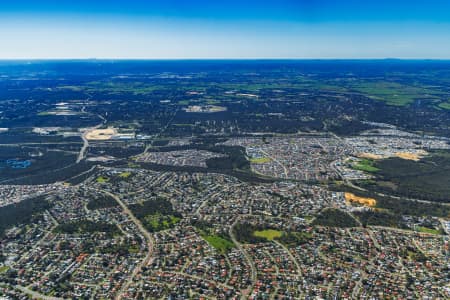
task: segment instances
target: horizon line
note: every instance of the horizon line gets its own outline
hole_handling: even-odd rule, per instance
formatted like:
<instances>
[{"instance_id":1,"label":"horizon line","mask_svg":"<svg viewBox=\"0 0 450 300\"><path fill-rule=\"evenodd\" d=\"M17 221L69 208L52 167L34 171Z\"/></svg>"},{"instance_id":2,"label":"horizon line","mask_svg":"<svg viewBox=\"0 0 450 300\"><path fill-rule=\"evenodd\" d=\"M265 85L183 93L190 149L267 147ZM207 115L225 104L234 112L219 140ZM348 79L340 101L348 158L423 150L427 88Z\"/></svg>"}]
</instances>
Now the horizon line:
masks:
<instances>
[{"instance_id":1,"label":"horizon line","mask_svg":"<svg viewBox=\"0 0 450 300\"><path fill-rule=\"evenodd\" d=\"M123 57L81 58L83 57L63 58L54 58L50 57L46 58L41 58L37 57L35 58L0 58L0 61L209 61L240 61L251 60L255 61L259 60L264 61L283 61L319 60L323 61L338 60L381 60L404 61L420 60L441 61L446 61L450 60L450 57L446 58L420 57L407 58L385 57L384 58L380 57L338 57L334 58L326 57L321 58L307 57L301 57L297 58L289 57L284 58L276 57L252 57L246 58L238 57L234 58L220 57L214 58L216 57L208 58L204 57L184 58L147 58L143 57L141 58L129 57L131 58Z\"/></svg>"}]
</instances>

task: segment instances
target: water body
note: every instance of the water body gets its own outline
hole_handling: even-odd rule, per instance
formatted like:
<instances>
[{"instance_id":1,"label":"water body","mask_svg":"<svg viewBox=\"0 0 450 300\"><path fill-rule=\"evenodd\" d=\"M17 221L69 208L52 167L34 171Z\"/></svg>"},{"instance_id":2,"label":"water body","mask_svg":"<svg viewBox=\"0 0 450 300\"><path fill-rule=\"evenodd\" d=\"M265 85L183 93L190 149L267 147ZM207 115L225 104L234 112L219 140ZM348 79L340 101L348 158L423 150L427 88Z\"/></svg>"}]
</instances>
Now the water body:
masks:
<instances>
[{"instance_id":1,"label":"water body","mask_svg":"<svg viewBox=\"0 0 450 300\"><path fill-rule=\"evenodd\" d=\"M29 160L10 159L9 159L5 162L7 167L14 169L25 169L31 166L32 162Z\"/></svg>"}]
</instances>

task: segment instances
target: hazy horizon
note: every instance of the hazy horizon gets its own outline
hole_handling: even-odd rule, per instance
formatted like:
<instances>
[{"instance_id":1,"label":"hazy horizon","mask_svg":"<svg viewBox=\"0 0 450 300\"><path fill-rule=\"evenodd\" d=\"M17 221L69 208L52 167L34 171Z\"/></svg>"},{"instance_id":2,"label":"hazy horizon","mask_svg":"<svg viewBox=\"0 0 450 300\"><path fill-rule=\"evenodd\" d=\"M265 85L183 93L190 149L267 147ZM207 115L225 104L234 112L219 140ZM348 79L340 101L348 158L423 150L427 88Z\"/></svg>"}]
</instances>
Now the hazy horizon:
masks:
<instances>
[{"instance_id":1,"label":"hazy horizon","mask_svg":"<svg viewBox=\"0 0 450 300\"><path fill-rule=\"evenodd\" d=\"M279 1L240 1L232 0L225 3L213 3L204 0L182 1L177 0L163 1L94 1L82 0L75 2L47 0L39 1L21 0L0 4L0 37L2 44L0 51L0 59L224 59L383 59L387 58L410 59L450 59L450 17L446 12L450 11L450 3L441 0L421 1L365 1L347 0L343 1L327 0L320 2L283 0Z\"/></svg>"}]
</instances>

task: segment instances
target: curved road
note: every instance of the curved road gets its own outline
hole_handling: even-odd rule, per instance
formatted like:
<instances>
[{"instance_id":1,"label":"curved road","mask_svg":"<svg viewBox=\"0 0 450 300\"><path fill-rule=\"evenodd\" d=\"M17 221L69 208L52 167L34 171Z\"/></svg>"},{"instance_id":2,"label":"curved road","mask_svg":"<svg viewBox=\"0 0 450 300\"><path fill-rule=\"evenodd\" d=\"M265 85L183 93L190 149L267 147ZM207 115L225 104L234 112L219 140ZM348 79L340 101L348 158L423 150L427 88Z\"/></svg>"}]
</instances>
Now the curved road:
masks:
<instances>
[{"instance_id":1,"label":"curved road","mask_svg":"<svg viewBox=\"0 0 450 300\"><path fill-rule=\"evenodd\" d=\"M134 278L139 272L143 267L149 264L152 258L153 254L153 247L154 243L153 238L150 234L144 227L141 222L137 219L122 200L117 196L105 190L100 190L105 194L111 197L120 205L123 210L135 224L144 237L146 238L147 242L148 251L146 256L144 260L139 264L135 268L131 276L128 276L128 280L124 283L121 289L115 298L118 300L122 299L123 295L126 291Z\"/></svg>"},{"instance_id":2,"label":"curved road","mask_svg":"<svg viewBox=\"0 0 450 300\"><path fill-rule=\"evenodd\" d=\"M83 144L82 148L81 148L76 162L77 164L79 163L84 159L86 151L89 146L89 142L86 137L87 133L91 130L94 130L99 128L107 122L106 118L105 118L99 114L98 116L102 121L101 123L93 127L87 128L85 128L85 130L81 135L82 141L83 139Z\"/></svg>"},{"instance_id":3,"label":"curved road","mask_svg":"<svg viewBox=\"0 0 450 300\"><path fill-rule=\"evenodd\" d=\"M249 255L245 250L240 243L236 238L233 231L234 226L236 225L240 218L238 217L233 223L230 228L229 230L229 234L233 242L237 247L243 254L251 268L251 284L249 287L247 292L244 291L242 297L240 298L245 299L248 293L252 293L251 292L253 288L256 283L257 277L257 273L256 268L253 261Z\"/></svg>"}]
</instances>

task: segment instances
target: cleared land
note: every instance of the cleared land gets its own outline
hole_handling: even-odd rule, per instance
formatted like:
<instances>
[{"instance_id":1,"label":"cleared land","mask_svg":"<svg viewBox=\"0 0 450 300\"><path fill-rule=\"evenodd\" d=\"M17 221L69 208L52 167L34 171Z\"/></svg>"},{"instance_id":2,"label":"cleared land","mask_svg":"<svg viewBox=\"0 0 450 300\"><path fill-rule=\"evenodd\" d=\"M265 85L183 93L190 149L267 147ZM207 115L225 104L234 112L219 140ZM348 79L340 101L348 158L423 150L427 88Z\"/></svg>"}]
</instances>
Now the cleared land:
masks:
<instances>
[{"instance_id":1,"label":"cleared land","mask_svg":"<svg viewBox=\"0 0 450 300\"><path fill-rule=\"evenodd\" d=\"M362 153L358 154L358 157L362 158L373 159L380 159L384 158L380 155L373 154L369 153Z\"/></svg>"},{"instance_id":2,"label":"cleared land","mask_svg":"<svg viewBox=\"0 0 450 300\"><path fill-rule=\"evenodd\" d=\"M110 140L116 133L117 135L117 130L113 128L108 128L106 129L94 129L89 131L85 133L85 138L88 140Z\"/></svg>"},{"instance_id":3,"label":"cleared land","mask_svg":"<svg viewBox=\"0 0 450 300\"><path fill-rule=\"evenodd\" d=\"M357 196L356 195L352 193L346 192L345 194L345 198L347 202L354 203L356 203L371 207L375 207L376 205L376 200L372 198L369 198Z\"/></svg>"},{"instance_id":4,"label":"cleared land","mask_svg":"<svg viewBox=\"0 0 450 300\"><path fill-rule=\"evenodd\" d=\"M409 160L418 161L424 157L428 155L428 152L421 150L422 151L410 152L397 152L392 155L380 155L368 153L362 153L358 154L358 157L369 160L379 160L393 157L397 157L402 159ZM362 163L367 165L365 160L362 160Z\"/></svg>"},{"instance_id":5,"label":"cleared land","mask_svg":"<svg viewBox=\"0 0 450 300\"><path fill-rule=\"evenodd\" d=\"M418 161L422 158L427 154L424 150L423 152L419 153L413 153L401 152L397 152L395 155L400 158L408 160Z\"/></svg>"}]
</instances>

